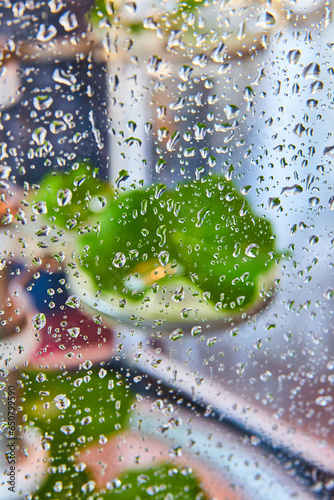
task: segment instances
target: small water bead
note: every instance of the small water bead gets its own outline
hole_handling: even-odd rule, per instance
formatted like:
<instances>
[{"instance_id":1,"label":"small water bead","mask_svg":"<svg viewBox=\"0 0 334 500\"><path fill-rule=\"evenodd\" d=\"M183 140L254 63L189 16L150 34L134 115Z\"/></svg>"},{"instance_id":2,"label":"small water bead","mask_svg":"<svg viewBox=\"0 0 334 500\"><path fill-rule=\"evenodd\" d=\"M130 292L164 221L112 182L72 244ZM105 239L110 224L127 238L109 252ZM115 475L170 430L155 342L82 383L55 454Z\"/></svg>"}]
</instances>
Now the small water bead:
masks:
<instances>
[{"instance_id":1,"label":"small water bead","mask_svg":"<svg viewBox=\"0 0 334 500\"><path fill-rule=\"evenodd\" d=\"M321 70L319 64L317 63L312 62L304 68L303 73L304 78L309 79L316 79L319 77Z\"/></svg>"},{"instance_id":2,"label":"small water bead","mask_svg":"<svg viewBox=\"0 0 334 500\"><path fill-rule=\"evenodd\" d=\"M70 435L74 433L75 431L75 427L72 425L65 425L60 427L61 432L62 432L66 435Z\"/></svg>"},{"instance_id":3,"label":"small water bead","mask_svg":"<svg viewBox=\"0 0 334 500\"><path fill-rule=\"evenodd\" d=\"M58 191L57 196L57 202L59 206L65 206L71 203L72 197L72 192L70 189L66 188Z\"/></svg>"},{"instance_id":4,"label":"small water bead","mask_svg":"<svg viewBox=\"0 0 334 500\"><path fill-rule=\"evenodd\" d=\"M67 398L65 394L59 394L54 398L54 402L55 402L57 408L61 410L66 409L71 405L71 401Z\"/></svg>"},{"instance_id":5,"label":"small water bead","mask_svg":"<svg viewBox=\"0 0 334 500\"><path fill-rule=\"evenodd\" d=\"M167 251L161 251L158 256L159 261L160 265L164 267L165 266L168 264L170 255L169 254Z\"/></svg>"},{"instance_id":6,"label":"small water bead","mask_svg":"<svg viewBox=\"0 0 334 500\"><path fill-rule=\"evenodd\" d=\"M32 138L38 146L42 146L44 143L46 139L47 131L44 127L37 127L32 134Z\"/></svg>"},{"instance_id":7,"label":"small water bead","mask_svg":"<svg viewBox=\"0 0 334 500\"><path fill-rule=\"evenodd\" d=\"M112 263L116 268L120 268L124 266L126 262L126 258L124 254L121 252L117 252L112 262Z\"/></svg>"},{"instance_id":8,"label":"small water bead","mask_svg":"<svg viewBox=\"0 0 334 500\"><path fill-rule=\"evenodd\" d=\"M79 336L80 332L80 328L78 327L75 327L71 328L67 329L67 330L69 334L72 338L77 338Z\"/></svg>"},{"instance_id":9,"label":"small water bead","mask_svg":"<svg viewBox=\"0 0 334 500\"><path fill-rule=\"evenodd\" d=\"M176 341L182 338L184 334L182 329L181 328L177 328L171 333L169 337L171 341Z\"/></svg>"},{"instance_id":10,"label":"small water bead","mask_svg":"<svg viewBox=\"0 0 334 500\"><path fill-rule=\"evenodd\" d=\"M36 381L41 383L47 380L46 374L41 372L39 372L36 376Z\"/></svg>"},{"instance_id":11,"label":"small water bead","mask_svg":"<svg viewBox=\"0 0 334 500\"><path fill-rule=\"evenodd\" d=\"M38 40L42 42L47 42L53 39L57 34L57 29L52 25L46 26L45 24L41 24L38 31L36 36L37 40Z\"/></svg>"},{"instance_id":12,"label":"small water bead","mask_svg":"<svg viewBox=\"0 0 334 500\"><path fill-rule=\"evenodd\" d=\"M296 64L299 62L301 55L301 54L300 50L294 49L295 50L290 50L287 55L287 58L290 64Z\"/></svg>"},{"instance_id":13,"label":"small water bead","mask_svg":"<svg viewBox=\"0 0 334 500\"><path fill-rule=\"evenodd\" d=\"M80 297L75 295L70 295L72 296L69 296L65 303L68 306L74 309L75 309L79 308L81 301L80 302Z\"/></svg>"},{"instance_id":14,"label":"small water bead","mask_svg":"<svg viewBox=\"0 0 334 500\"><path fill-rule=\"evenodd\" d=\"M325 407L326 406L333 402L333 397L329 395L327 396L319 396L319 397L315 399L315 403L319 406Z\"/></svg>"},{"instance_id":15,"label":"small water bead","mask_svg":"<svg viewBox=\"0 0 334 500\"><path fill-rule=\"evenodd\" d=\"M48 95L38 95L40 96L35 96L33 99L33 104L35 108L36 109L40 111L46 110L47 109L52 105L53 101L52 97Z\"/></svg>"},{"instance_id":16,"label":"small water bead","mask_svg":"<svg viewBox=\"0 0 334 500\"><path fill-rule=\"evenodd\" d=\"M257 244L253 243L249 245L248 245L245 251L245 254L249 257L250 257L254 258L258 256L260 251L260 247Z\"/></svg>"},{"instance_id":17,"label":"small water bead","mask_svg":"<svg viewBox=\"0 0 334 500\"><path fill-rule=\"evenodd\" d=\"M264 28L265 29L271 28L276 22L276 20L272 13L265 11L267 12L262 12L258 17L256 24L258 26L260 26Z\"/></svg>"},{"instance_id":18,"label":"small water bead","mask_svg":"<svg viewBox=\"0 0 334 500\"><path fill-rule=\"evenodd\" d=\"M99 371L99 378L102 379L107 375L107 371L105 369L101 368Z\"/></svg>"},{"instance_id":19,"label":"small water bead","mask_svg":"<svg viewBox=\"0 0 334 500\"><path fill-rule=\"evenodd\" d=\"M37 313L37 314L33 316L32 321L33 326L35 330L41 330L46 324L46 318L44 313Z\"/></svg>"},{"instance_id":20,"label":"small water bead","mask_svg":"<svg viewBox=\"0 0 334 500\"><path fill-rule=\"evenodd\" d=\"M67 11L59 17L59 22L67 32L73 31L74 29L78 27L78 22L76 16L73 12L69 11Z\"/></svg>"}]
</instances>

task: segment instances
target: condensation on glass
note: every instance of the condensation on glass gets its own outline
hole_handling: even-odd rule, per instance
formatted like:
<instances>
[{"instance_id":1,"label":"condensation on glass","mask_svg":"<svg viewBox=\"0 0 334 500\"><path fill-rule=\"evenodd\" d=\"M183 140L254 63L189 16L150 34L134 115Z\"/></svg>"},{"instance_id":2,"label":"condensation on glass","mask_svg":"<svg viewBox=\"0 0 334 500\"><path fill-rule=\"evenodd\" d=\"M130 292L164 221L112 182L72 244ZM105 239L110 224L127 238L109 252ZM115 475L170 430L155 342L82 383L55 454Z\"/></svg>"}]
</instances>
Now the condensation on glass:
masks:
<instances>
[{"instance_id":1,"label":"condensation on glass","mask_svg":"<svg viewBox=\"0 0 334 500\"><path fill-rule=\"evenodd\" d=\"M333 342L333 216L332 166L334 147L331 125L333 102L333 0L159 0L155 1L63 0L10 2L0 1L0 387L1 391L0 490L2 499L177 500L331 499L334 491L333 395L334 373Z\"/></svg>"}]
</instances>

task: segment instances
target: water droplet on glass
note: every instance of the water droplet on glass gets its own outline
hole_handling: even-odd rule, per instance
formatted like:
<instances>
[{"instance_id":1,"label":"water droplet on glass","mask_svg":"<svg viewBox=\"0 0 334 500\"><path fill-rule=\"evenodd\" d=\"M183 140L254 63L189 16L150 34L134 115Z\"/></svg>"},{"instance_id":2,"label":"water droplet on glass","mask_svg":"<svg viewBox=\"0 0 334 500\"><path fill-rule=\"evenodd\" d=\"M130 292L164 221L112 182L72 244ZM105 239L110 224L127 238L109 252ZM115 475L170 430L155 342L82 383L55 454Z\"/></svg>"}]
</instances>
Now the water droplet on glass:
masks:
<instances>
[{"instance_id":1,"label":"water droplet on glass","mask_svg":"<svg viewBox=\"0 0 334 500\"><path fill-rule=\"evenodd\" d=\"M78 22L76 16L73 12L69 11L67 11L59 17L59 22L67 32L71 31L78 27Z\"/></svg>"},{"instance_id":2,"label":"water droplet on glass","mask_svg":"<svg viewBox=\"0 0 334 500\"><path fill-rule=\"evenodd\" d=\"M53 120L50 124L49 128L52 134L58 134L65 131L67 128L67 124L62 121L57 120Z\"/></svg>"},{"instance_id":3,"label":"water droplet on glass","mask_svg":"<svg viewBox=\"0 0 334 500\"><path fill-rule=\"evenodd\" d=\"M298 50L290 50L287 55L288 60L290 64L297 64L300 58L301 54L302 53Z\"/></svg>"},{"instance_id":4,"label":"water droplet on glass","mask_svg":"<svg viewBox=\"0 0 334 500\"><path fill-rule=\"evenodd\" d=\"M303 133L304 133L306 129L303 125L304 124L299 123L294 127L293 132L299 137L301 137Z\"/></svg>"},{"instance_id":5,"label":"water droplet on glass","mask_svg":"<svg viewBox=\"0 0 334 500\"><path fill-rule=\"evenodd\" d=\"M227 119L236 118L239 113L239 108L235 105L227 105L224 107L224 111L226 115Z\"/></svg>"},{"instance_id":6,"label":"water droplet on glass","mask_svg":"<svg viewBox=\"0 0 334 500\"><path fill-rule=\"evenodd\" d=\"M105 369L101 368L99 371L99 378L102 379L107 375L107 371Z\"/></svg>"},{"instance_id":7,"label":"water droplet on glass","mask_svg":"<svg viewBox=\"0 0 334 500\"><path fill-rule=\"evenodd\" d=\"M52 77L55 82L69 86L74 85L77 81L76 77L69 72L66 72L66 71L62 69L56 68L53 73Z\"/></svg>"},{"instance_id":8,"label":"water droplet on glass","mask_svg":"<svg viewBox=\"0 0 334 500\"><path fill-rule=\"evenodd\" d=\"M58 191L57 196L57 202L59 206L65 206L69 204L70 204L72 197L72 192L70 189L66 188L67 189L62 189Z\"/></svg>"},{"instance_id":9,"label":"water droplet on glass","mask_svg":"<svg viewBox=\"0 0 334 500\"><path fill-rule=\"evenodd\" d=\"M75 327L71 328L67 329L67 330L69 334L72 338L77 338L79 336L80 332L80 328L78 327Z\"/></svg>"},{"instance_id":10,"label":"water droplet on glass","mask_svg":"<svg viewBox=\"0 0 334 500\"><path fill-rule=\"evenodd\" d=\"M42 42L47 42L53 39L57 34L57 29L52 25L46 26L45 24L41 24L38 31L36 36L37 40L38 40Z\"/></svg>"},{"instance_id":11,"label":"water droplet on glass","mask_svg":"<svg viewBox=\"0 0 334 500\"><path fill-rule=\"evenodd\" d=\"M41 95L39 96L35 96L33 99L33 104L35 108L36 109L41 111L49 108L53 102L53 98L47 95Z\"/></svg>"},{"instance_id":12,"label":"water droplet on glass","mask_svg":"<svg viewBox=\"0 0 334 500\"><path fill-rule=\"evenodd\" d=\"M332 403L333 399L333 397L329 395L327 396L318 396L320 397L316 398L315 403L319 406L325 407L326 406L331 403Z\"/></svg>"},{"instance_id":13,"label":"water droplet on glass","mask_svg":"<svg viewBox=\"0 0 334 500\"><path fill-rule=\"evenodd\" d=\"M276 23L276 19L275 18L271 13L267 12L262 12L258 17L256 24L257 25L262 27L266 29L269 28L270 28Z\"/></svg>"},{"instance_id":14,"label":"water droplet on glass","mask_svg":"<svg viewBox=\"0 0 334 500\"><path fill-rule=\"evenodd\" d=\"M75 429L76 428L72 425L65 425L60 427L61 433L62 431L65 435L69 435L73 433L74 433Z\"/></svg>"},{"instance_id":15,"label":"water droplet on glass","mask_svg":"<svg viewBox=\"0 0 334 500\"><path fill-rule=\"evenodd\" d=\"M283 188L282 187L281 195L288 196L295 195L300 193L303 192L303 188L299 185L296 184L292 186L287 186Z\"/></svg>"},{"instance_id":16,"label":"water droplet on glass","mask_svg":"<svg viewBox=\"0 0 334 500\"><path fill-rule=\"evenodd\" d=\"M325 147L323 151L324 156L330 156L334 157L334 146L327 146L329 147Z\"/></svg>"},{"instance_id":17,"label":"water droplet on glass","mask_svg":"<svg viewBox=\"0 0 334 500\"><path fill-rule=\"evenodd\" d=\"M47 132L47 131L44 127L40 127L36 129L35 129L33 133L32 134L32 138L36 143L38 146L42 146L44 143L46 138Z\"/></svg>"},{"instance_id":18,"label":"water droplet on glass","mask_svg":"<svg viewBox=\"0 0 334 500\"><path fill-rule=\"evenodd\" d=\"M48 5L50 9L51 13L56 13L60 11L66 5L61 1L63 0L50 0L48 3Z\"/></svg>"},{"instance_id":19,"label":"water droplet on glass","mask_svg":"<svg viewBox=\"0 0 334 500\"><path fill-rule=\"evenodd\" d=\"M169 260L169 253L166 251L161 251L158 256L159 261L161 265L162 266L166 266L168 264Z\"/></svg>"},{"instance_id":20,"label":"water droplet on glass","mask_svg":"<svg viewBox=\"0 0 334 500\"><path fill-rule=\"evenodd\" d=\"M47 378L45 374L46 373L39 372L36 376L36 381L41 383L47 380Z\"/></svg>"},{"instance_id":21,"label":"water droplet on glass","mask_svg":"<svg viewBox=\"0 0 334 500\"><path fill-rule=\"evenodd\" d=\"M33 212L38 215L41 214L46 214L47 212L47 207L45 202L36 202L32 207Z\"/></svg>"},{"instance_id":22,"label":"water droplet on glass","mask_svg":"<svg viewBox=\"0 0 334 500\"><path fill-rule=\"evenodd\" d=\"M265 382L271 379L272 378L272 374L268 369L266 372L260 375L260 377L261 381Z\"/></svg>"},{"instance_id":23,"label":"water droplet on glass","mask_svg":"<svg viewBox=\"0 0 334 500\"><path fill-rule=\"evenodd\" d=\"M171 333L169 338L173 341L176 341L183 337L183 330L181 328L177 328Z\"/></svg>"},{"instance_id":24,"label":"water droplet on glass","mask_svg":"<svg viewBox=\"0 0 334 500\"><path fill-rule=\"evenodd\" d=\"M303 73L304 78L309 79L316 79L319 77L321 70L319 64L317 63L312 62L304 68Z\"/></svg>"},{"instance_id":25,"label":"water droplet on glass","mask_svg":"<svg viewBox=\"0 0 334 500\"><path fill-rule=\"evenodd\" d=\"M112 262L115 268L120 268L124 266L126 262L126 259L125 255L121 252L117 252Z\"/></svg>"},{"instance_id":26,"label":"water droplet on glass","mask_svg":"<svg viewBox=\"0 0 334 500\"><path fill-rule=\"evenodd\" d=\"M74 309L76 309L80 307L80 297L79 297L75 295L70 295L72 296L69 296L65 303L68 306Z\"/></svg>"},{"instance_id":27,"label":"water droplet on glass","mask_svg":"<svg viewBox=\"0 0 334 500\"><path fill-rule=\"evenodd\" d=\"M33 316L32 321L33 326L35 330L39 330L43 328L46 324L46 318L44 313L37 313L37 314Z\"/></svg>"},{"instance_id":28,"label":"water droplet on glass","mask_svg":"<svg viewBox=\"0 0 334 500\"><path fill-rule=\"evenodd\" d=\"M248 245L245 251L245 254L249 257L255 258L256 257L259 255L260 248L257 244L253 243L249 245Z\"/></svg>"},{"instance_id":29,"label":"water droplet on glass","mask_svg":"<svg viewBox=\"0 0 334 500\"><path fill-rule=\"evenodd\" d=\"M198 335L202 333L202 327L200 326L193 326L191 330L191 334L193 337Z\"/></svg>"},{"instance_id":30,"label":"water droplet on glass","mask_svg":"<svg viewBox=\"0 0 334 500\"><path fill-rule=\"evenodd\" d=\"M319 242L319 237L318 237L315 235L314 235L310 237L309 240L309 244L312 245L313 245Z\"/></svg>"},{"instance_id":31,"label":"water droplet on glass","mask_svg":"<svg viewBox=\"0 0 334 500\"><path fill-rule=\"evenodd\" d=\"M54 402L55 402L57 408L61 410L67 409L71 404L70 400L67 398L65 394L59 394L54 398Z\"/></svg>"}]
</instances>

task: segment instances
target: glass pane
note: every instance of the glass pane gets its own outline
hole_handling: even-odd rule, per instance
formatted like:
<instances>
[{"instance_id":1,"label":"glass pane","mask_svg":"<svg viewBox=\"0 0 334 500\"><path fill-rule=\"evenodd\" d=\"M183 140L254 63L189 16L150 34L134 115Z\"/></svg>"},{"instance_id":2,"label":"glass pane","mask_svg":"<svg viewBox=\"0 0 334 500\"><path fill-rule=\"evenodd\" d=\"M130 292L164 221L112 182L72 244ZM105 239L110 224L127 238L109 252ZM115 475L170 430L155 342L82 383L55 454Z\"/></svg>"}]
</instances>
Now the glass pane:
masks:
<instances>
[{"instance_id":1,"label":"glass pane","mask_svg":"<svg viewBox=\"0 0 334 500\"><path fill-rule=\"evenodd\" d=\"M174 499L331 499L334 491L333 420L333 225L332 162L334 146L330 124L333 102L332 1L168 0L153 1L63 0L13 2L0 0L0 279L1 498L34 500L75 498L91 500Z\"/></svg>"}]
</instances>

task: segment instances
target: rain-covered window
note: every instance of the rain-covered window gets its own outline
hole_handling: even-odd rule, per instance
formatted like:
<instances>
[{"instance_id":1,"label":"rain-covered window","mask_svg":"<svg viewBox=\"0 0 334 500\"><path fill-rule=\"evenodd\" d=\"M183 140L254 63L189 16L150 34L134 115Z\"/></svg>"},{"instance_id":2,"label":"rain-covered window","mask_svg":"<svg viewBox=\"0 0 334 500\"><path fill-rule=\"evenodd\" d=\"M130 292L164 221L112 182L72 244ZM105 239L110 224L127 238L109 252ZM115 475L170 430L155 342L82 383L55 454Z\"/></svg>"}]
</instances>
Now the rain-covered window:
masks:
<instances>
[{"instance_id":1,"label":"rain-covered window","mask_svg":"<svg viewBox=\"0 0 334 500\"><path fill-rule=\"evenodd\" d=\"M334 492L334 412L333 261L334 53L333 0L21 0L2 0L0 6L0 495L3 500L227 500L333 499Z\"/></svg>"}]
</instances>

